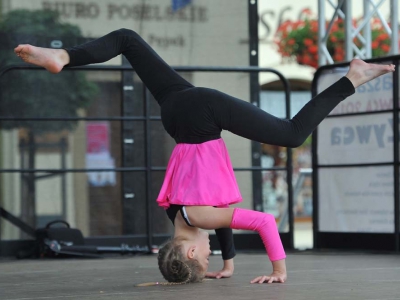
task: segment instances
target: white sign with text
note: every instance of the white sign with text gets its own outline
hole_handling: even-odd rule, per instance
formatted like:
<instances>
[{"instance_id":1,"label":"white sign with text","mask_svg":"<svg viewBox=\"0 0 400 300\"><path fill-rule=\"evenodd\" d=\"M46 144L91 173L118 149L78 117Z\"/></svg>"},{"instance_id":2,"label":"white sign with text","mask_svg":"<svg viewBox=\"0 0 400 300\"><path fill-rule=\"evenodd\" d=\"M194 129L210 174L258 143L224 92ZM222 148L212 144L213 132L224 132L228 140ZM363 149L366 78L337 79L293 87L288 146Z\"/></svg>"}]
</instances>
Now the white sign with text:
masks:
<instances>
[{"instance_id":1,"label":"white sign with text","mask_svg":"<svg viewBox=\"0 0 400 300\"><path fill-rule=\"evenodd\" d=\"M394 190L393 167L389 166L379 167L321 169L318 171L319 177L319 222L319 232L333 232L394 233Z\"/></svg>"},{"instance_id":2,"label":"white sign with text","mask_svg":"<svg viewBox=\"0 0 400 300\"><path fill-rule=\"evenodd\" d=\"M317 149L318 155L318 163L324 165L350 164L367 163L381 163L393 161L393 115L390 113L377 114L342 117L338 118L328 118L322 122L318 128L318 145Z\"/></svg>"}]
</instances>

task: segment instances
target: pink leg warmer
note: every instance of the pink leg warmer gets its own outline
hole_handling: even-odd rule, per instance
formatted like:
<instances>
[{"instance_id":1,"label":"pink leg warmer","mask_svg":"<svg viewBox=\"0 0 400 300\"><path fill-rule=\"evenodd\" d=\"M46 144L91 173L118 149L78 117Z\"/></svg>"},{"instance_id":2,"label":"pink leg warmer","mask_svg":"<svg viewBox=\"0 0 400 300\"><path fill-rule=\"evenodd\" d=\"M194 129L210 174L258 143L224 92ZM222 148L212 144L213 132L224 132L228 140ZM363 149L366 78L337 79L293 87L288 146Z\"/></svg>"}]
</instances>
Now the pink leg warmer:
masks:
<instances>
[{"instance_id":1,"label":"pink leg warmer","mask_svg":"<svg viewBox=\"0 0 400 300\"><path fill-rule=\"evenodd\" d=\"M275 261L283 259L286 257L276 224L275 219L273 215L256 211L238 208L235 208L233 213L232 220L230 226L233 229L252 230L258 232L263 242L270 260Z\"/></svg>"}]
</instances>

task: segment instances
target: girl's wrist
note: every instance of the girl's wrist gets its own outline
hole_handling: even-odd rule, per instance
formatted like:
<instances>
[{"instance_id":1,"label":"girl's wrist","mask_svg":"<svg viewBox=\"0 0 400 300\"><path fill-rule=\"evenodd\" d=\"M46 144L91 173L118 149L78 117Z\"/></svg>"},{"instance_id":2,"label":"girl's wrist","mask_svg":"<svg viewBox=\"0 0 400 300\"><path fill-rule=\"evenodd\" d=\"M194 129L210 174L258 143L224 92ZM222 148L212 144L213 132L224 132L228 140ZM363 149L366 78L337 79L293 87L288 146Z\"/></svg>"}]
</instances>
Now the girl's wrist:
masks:
<instances>
[{"instance_id":1,"label":"girl's wrist","mask_svg":"<svg viewBox=\"0 0 400 300\"><path fill-rule=\"evenodd\" d=\"M273 269L274 271L282 273L286 273L286 266L285 259L283 259L281 260L273 261L272 263Z\"/></svg>"},{"instance_id":2,"label":"girl's wrist","mask_svg":"<svg viewBox=\"0 0 400 300\"><path fill-rule=\"evenodd\" d=\"M233 257L232 259L226 260L224 260L224 267L222 267L226 270L233 270L234 268L234 264Z\"/></svg>"}]
</instances>

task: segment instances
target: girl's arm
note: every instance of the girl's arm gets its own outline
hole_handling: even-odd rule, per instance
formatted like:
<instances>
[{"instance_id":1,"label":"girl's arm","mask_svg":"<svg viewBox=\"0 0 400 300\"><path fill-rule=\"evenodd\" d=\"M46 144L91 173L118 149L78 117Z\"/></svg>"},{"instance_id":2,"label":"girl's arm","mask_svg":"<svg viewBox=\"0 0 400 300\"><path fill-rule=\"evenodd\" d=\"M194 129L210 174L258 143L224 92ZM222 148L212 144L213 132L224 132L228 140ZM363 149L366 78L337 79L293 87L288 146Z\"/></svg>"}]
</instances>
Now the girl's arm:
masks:
<instances>
[{"instance_id":1,"label":"girl's arm","mask_svg":"<svg viewBox=\"0 0 400 300\"><path fill-rule=\"evenodd\" d=\"M215 231L220 247L223 260L229 260L234 258L236 254L235 248L234 245L232 229L230 228L218 228L220 229L215 229Z\"/></svg>"},{"instance_id":2,"label":"girl's arm","mask_svg":"<svg viewBox=\"0 0 400 300\"><path fill-rule=\"evenodd\" d=\"M206 206L188 206L186 209L192 224L197 227L205 229L212 229L228 227L235 229L250 230L257 231L261 237L273 266L273 273L269 276L261 276L256 278L251 282L257 282L261 283L267 281L268 283L276 281L283 282L286 280L286 270L285 259L286 257L279 234L274 217L270 214L239 208L217 208Z\"/></svg>"},{"instance_id":3,"label":"girl's arm","mask_svg":"<svg viewBox=\"0 0 400 300\"><path fill-rule=\"evenodd\" d=\"M207 272L206 276L213 278L227 278L232 276L234 271L234 263L233 259L236 254L233 239L233 234L231 228L218 228L220 229L215 229L215 231L220 247L223 260L223 266L221 270L211 272Z\"/></svg>"}]
</instances>

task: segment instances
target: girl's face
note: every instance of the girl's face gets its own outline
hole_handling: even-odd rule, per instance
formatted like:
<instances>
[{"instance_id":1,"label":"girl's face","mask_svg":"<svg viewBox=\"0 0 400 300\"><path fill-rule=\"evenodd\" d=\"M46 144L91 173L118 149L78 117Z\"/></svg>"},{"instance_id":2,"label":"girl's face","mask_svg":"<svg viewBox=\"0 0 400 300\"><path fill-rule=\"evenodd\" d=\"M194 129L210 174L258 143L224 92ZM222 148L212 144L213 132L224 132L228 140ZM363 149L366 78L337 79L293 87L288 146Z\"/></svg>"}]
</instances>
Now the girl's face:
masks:
<instances>
[{"instance_id":1,"label":"girl's face","mask_svg":"<svg viewBox=\"0 0 400 300\"><path fill-rule=\"evenodd\" d=\"M204 272L206 272L208 268L209 262L209 257L211 253L210 246L209 233L203 230L199 230L199 233L196 239L195 259L197 259L200 264L203 268Z\"/></svg>"}]
</instances>

